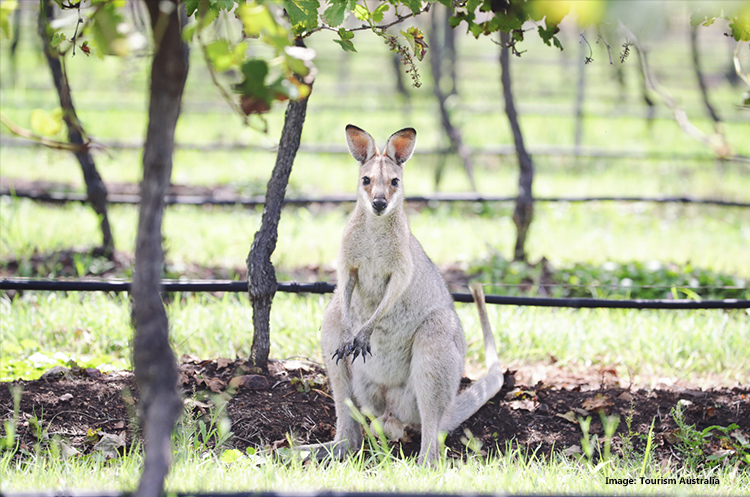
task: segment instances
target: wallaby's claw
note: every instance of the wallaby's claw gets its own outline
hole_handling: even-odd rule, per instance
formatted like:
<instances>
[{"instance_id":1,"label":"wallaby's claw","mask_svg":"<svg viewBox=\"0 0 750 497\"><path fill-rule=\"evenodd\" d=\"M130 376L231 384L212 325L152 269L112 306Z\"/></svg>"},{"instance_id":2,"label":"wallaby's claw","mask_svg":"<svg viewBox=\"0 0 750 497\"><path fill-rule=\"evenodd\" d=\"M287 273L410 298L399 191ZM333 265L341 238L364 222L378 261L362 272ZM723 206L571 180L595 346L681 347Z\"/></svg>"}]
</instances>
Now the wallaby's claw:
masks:
<instances>
[{"instance_id":1,"label":"wallaby's claw","mask_svg":"<svg viewBox=\"0 0 750 497\"><path fill-rule=\"evenodd\" d=\"M344 359L348 356L351 356L353 362L361 354L365 363L367 354L372 355L371 348L369 341L369 338L362 338L356 337L351 341L340 346L333 355L332 358L336 359L336 363L338 364L339 360Z\"/></svg>"}]
</instances>

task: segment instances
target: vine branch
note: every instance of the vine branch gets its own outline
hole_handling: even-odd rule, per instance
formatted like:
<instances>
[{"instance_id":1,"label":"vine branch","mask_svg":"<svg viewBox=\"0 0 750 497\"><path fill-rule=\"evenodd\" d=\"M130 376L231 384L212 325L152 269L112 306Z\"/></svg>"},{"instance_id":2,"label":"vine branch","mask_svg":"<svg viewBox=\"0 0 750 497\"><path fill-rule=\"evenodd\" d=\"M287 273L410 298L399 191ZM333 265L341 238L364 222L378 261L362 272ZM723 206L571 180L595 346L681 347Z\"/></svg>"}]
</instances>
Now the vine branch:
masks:
<instances>
[{"instance_id":1,"label":"vine branch","mask_svg":"<svg viewBox=\"0 0 750 497\"><path fill-rule=\"evenodd\" d=\"M397 19L389 23L381 25L371 25L363 24L358 27L344 30L350 32L370 30L374 31L379 30L383 31L408 19L427 12L430 10L431 4L428 3L424 8L417 12L413 12L404 16L397 14ZM309 31L301 35L300 38L304 39L316 32L323 30L329 30L338 33L340 30L325 24L320 24L322 25Z\"/></svg>"},{"instance_id":2,"label":"vine branch","mask_svg":"<svg viewBox=\"0 0 750 497\"><path fill-rule=\"evenodd\" d=\"M30 130L21 127L17 125L1 112L0 114L0 122L7 127L10 132L15 135L24 138L37 142L49 148L77 153L85 152L91 148L93 144L90 140L81 145L74 144L50 139L40 135L36 134Z\"/></svg>"},{"instance_id":3,"label":"vine branch","mask_svg":"<svg viewBox=\"0 0 750 497\"><path fill-rule=\"evenodd\" d=\"M634 46L641 56L640 61L646 86L659 96L664 103L673 113L676 121L683 132L692 138L703 143L713 150L721 159L729 159L744 162L750 162L750 158L742 156L735 155L725 136L720 132L709 135L693 124L690 120L686 112L679 104L676 99L661 86L649 65L646 53L640 44L637 37L621 20L619 26L628 39L628 45Z\"/></svg>"}]
</instances>

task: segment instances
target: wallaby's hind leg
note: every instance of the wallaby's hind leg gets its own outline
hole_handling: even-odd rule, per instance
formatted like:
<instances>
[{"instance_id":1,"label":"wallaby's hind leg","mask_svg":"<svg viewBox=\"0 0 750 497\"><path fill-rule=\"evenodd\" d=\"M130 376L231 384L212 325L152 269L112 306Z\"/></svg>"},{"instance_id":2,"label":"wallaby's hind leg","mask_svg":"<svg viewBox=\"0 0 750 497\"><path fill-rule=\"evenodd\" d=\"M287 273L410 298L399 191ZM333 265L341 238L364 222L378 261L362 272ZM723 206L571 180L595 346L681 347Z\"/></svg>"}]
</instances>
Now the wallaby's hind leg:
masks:
<instances>
[{"instance_id":1,"label":"wallaby's hind leg","mask_svg":"<svg viewBox=\"0 0 750 497\"><path fill-rule=\"evenodd\" d=\"M341 459L347 452L359 449L362 444L362 429L358 422L351 417L350 409L345 400L354 398L351 368L348 360L337 361L332 357L340 345L343 336L350 332L345 329L341 300L336 297L326 310L322 325L322 348L328 377L328 381L334 397L336 414L336 433L334 441L334 457Z\"/></svg>"},{"instance_id":2,"label":"wallaby's hind leg","mask_svg":"<svg viewBox=\"0 0 750 497\"><path fill-rule=\"evenodd\" d=\"M449 308L437 312L420 325L415 334L410 380L413 384L420 416L421 444L419 458L420 463L426 462L435 463L439 458L438 432L447 407L453 403L461 379L466 345L456 313Z\"/></svg>"}]
</instances>

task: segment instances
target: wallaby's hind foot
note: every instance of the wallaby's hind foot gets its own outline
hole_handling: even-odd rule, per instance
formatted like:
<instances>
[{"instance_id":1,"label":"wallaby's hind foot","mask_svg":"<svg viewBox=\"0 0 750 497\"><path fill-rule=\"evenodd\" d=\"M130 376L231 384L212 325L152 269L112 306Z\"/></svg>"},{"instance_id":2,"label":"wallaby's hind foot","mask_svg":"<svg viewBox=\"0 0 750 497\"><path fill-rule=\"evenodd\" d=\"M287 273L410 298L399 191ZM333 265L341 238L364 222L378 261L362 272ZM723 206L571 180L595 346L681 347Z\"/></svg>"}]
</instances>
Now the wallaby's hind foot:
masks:
<instances>
[{"instance_id":1,"label":"wallaby's hind foot","mask_svg":"<svg viewBox=\"0 0 750 497\"><path fill-rule=\"evenodd\" d=\"M322 461L327 459L338 460L343 460L350 451L346 440L339 441L335 441L317 444L313 444L293 447L292 450L305 460L311 460Z\"/></svg>"}]
</instances>

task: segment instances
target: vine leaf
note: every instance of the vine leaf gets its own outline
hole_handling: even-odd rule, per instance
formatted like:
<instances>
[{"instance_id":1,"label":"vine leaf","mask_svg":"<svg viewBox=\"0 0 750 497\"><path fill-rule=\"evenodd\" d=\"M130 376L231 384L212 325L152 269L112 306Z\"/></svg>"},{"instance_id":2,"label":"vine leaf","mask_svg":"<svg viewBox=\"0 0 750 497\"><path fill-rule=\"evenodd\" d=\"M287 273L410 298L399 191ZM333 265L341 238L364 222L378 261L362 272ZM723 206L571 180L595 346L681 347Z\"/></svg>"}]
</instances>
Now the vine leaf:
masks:
<instances>
[{"instance_id":1,"label":"vine leaf","mask_svg":"<svg viewBox=\"0 0 750 497\"><path fill-rule=\"evenodd\" d=\"M13 11L17 8L17 0L4 0L0 5L0 34L4 37L10 38L11 34L11 29L10 16Z\"/></svg>"},{"instance_id":2,"label":"vine leaf","mask_svg":"<svg viewBox=\"0 0 750 497\"><path fill-rule=\"evenodd\" d=\"M97 10L93 17L93 21L91 25L91 31L96 49L96 53L101 57L107 54L126 55L129 51L128 45L120 25L124 23L124 18L114 3L109 3Z\"/></svg>"},{"instance_id":3,"label":"vine leaf","mask_svg":"<svg viewBox=\"0 0 750 497\"><path fill-rule=\"evenodd\" d=\"M345 28L340 28L338 32L341 39L339 40L332 40L341 46L344 51L351 52L357 52L351 40L354 36L353 32L346 31Z\"/></svg>"},{"instance_id":4,"label":"vine leaf","mask_svg":"<svg viewBox=\"0 0 750 497\"><path fill-rule=\"evenodd\" d=\"M206 50L208 56L216 71L222 72L241 65L245 57L245 53L247 49L247 43L242 42L233 47L231 47L228 41L223 39L219 39L207 45Z\"/></svg>"},{"instance_id":5,"label":"vine leaf","mask_svg":"<svg viewBox=\"0 0 750 497\"><path fill-rule=\"evenodd\" d=\"M422 4L421 0L402 0L402 3L412 11L412 13L416 14L420 12L422 8Z\"/></svg>"},{"instance_id":6,"label":"vine leaf","mask_svg":"<svg viewBox=\"0 0 750 497\"><path fill-rule=\"evenodd\" d=\"M372 13L372 18L374 22L379 23L383 21L384 16L385 12L387 12L390 7L388 3L383 3L377 7Z\"/></svg>"},{"instance_id":7,"label":"vine leaf","mask_svg":"<svg viewBox=\"0 0 750 497\"><path fill-rule=\"evenodd\" d=\"M35 109L31 112L30 119L30 125L33 132L42 136L53 137L59 134L63 127L63 112L61 108L57 108L52 111L48 112L43 109Z\"/></svg>"},{"instance_id":8,"label":"vine leaf","mask_svg":"<svg viewBox=\"0 0 750 497\"><path fill-rule=\"evenodd\" d=\"M295 34L300 34L306 31L316 28L318 25L318 9L320 6L319 0L284 0L283 5L288 15L293 30Z\"/></svg>"},{"instance_id":9,"label":"vine leaf","mask_svg":"<svg viewBox=\"0 0 750 497\"><path fill-rule=\"evenodd\" d=\"M323 22L332 27L340 26L346 19L349 13L353 10L357 0L331 0L329 6L322 15Z\"/></svg>"}]
</instances>

